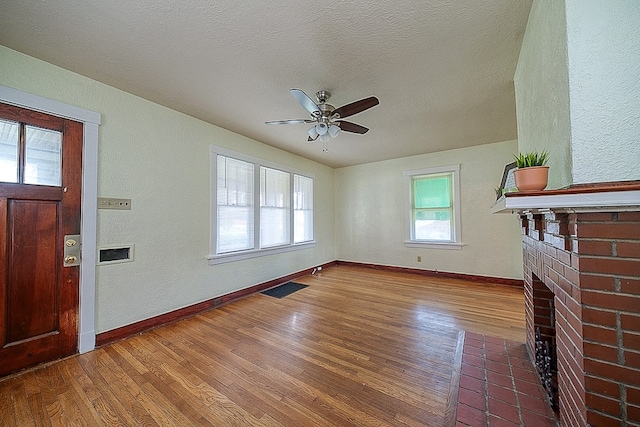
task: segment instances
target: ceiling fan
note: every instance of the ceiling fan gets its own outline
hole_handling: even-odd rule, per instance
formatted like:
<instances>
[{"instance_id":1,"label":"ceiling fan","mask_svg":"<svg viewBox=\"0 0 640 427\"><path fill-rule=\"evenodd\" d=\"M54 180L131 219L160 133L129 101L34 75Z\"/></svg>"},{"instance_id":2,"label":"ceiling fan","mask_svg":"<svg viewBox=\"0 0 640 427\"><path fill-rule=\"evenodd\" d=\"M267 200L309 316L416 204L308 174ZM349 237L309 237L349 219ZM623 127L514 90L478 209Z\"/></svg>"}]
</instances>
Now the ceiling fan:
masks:
<instances>
[{"instance_id":1,"label":"ceiling fan","mask_svg":"<svg viewBox=\"0 0 640 427\"><path fill-rule=\"evenodd\" d=\"M300 119L267 121L266 124L284 124L315 123L307 132L308 136L307 142L313 142L319 139L324 143L323 151L328 152L327 143L330 138L334 138L342 131L360 134L366 133L369 129L365 127L342 119L356 114L378 105L380 101L375 97L368 97L337 108L325 102L332 96L328 91L323 90L316 92L317 103L314 101L300 89L291 89L290 92L294 97L311 115L311 119Z\"/></svg>"}]
</instances>

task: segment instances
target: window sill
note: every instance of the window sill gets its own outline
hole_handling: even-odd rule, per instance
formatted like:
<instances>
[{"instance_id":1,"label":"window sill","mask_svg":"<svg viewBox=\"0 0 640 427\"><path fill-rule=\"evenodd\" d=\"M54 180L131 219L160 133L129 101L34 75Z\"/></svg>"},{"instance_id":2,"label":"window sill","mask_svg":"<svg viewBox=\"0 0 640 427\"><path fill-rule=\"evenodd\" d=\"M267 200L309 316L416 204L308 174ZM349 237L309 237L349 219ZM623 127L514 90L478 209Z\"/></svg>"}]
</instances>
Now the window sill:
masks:
<instances>
[{"instance_id":1,"label":"window sill","mask_svg":"<svg viewBox=\"0 0 640 427\"><path fill-rule=\"evenodd\" d=\"M459 242L429 242L409 241L405 241L405 247L412 248L434 249L457 250L461 250L464 245Z\"/></svg>"},{"instance_id":2,"label":"window sill","mask_svg":"<svg viewBox=\"0 0 640 427\"><path fill-rule=\"evenodd\" d=\"M289 252L298 250L307 249L315 247L315 241L314 241L291 245L264 249L262 249L217 255L209 255L207 258L209 265L214 265L243 260Z\"/></svg>"}]
</instances>

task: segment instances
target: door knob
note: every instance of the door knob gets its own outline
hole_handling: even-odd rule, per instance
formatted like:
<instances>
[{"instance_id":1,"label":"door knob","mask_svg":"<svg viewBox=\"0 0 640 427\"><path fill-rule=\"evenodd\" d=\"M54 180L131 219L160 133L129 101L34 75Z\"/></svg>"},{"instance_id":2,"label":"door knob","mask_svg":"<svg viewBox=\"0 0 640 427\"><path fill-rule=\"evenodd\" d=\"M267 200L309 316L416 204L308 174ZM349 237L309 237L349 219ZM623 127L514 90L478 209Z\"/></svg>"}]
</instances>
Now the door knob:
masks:
<instances>
[{"instance_id":1,"label":"door knob","mask_svg":"<svg viewBox=\"0 0 640 427\"><path fill-rule=\"evenodd\" d=\"M64 259L65 264L75 264L77 261L77 257L72 255L68 255L70 256L66 256Z\"/></svg>"}]
</instances>

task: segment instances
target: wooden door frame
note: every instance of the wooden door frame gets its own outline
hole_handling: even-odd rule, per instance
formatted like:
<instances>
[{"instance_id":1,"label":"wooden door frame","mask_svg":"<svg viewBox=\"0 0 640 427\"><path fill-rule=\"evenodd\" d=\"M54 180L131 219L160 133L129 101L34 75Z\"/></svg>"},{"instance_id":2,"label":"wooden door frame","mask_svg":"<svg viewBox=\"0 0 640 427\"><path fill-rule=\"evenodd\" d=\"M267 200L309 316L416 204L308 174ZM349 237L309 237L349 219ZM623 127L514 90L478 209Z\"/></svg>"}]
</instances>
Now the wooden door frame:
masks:
<instances>
[{"instance_id":1,"label":"wooden door frame","mask_svg":"<svg viewBox=\"0 0 640 427\"><path fill-rule=\"evenodd\" d=\"M83 145L82 196L81 209L82 261L80 267L78 330L78 349L81 354L95 349L95 305L97 234L97 181L98 159L98 131L101 120L101 114L95 112L0 85L0 102L17 106L69 119L83 123Z\"/></svg>"}]
</instances>

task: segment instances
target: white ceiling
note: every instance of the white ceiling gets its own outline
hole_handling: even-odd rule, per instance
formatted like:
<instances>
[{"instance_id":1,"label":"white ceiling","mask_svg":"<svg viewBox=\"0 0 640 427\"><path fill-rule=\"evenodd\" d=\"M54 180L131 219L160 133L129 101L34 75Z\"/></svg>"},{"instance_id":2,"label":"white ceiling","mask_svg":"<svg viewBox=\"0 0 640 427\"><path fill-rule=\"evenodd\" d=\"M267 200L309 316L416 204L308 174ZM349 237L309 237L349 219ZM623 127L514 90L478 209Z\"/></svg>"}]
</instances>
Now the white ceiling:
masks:
<instances>
[{"instance_id":1,"label":"white ceiling","mask_svg":"<svg viewBox=\"0 0 640 427\"><path fill-rule=\"evenodd\" d=\"M254 139L334 167L345 166L500 141L516 139L516 127L513 76L532 0L323 0L253 0L231 1L199 0L2 0L0 7L0 44ZM300 88L315 100L315 92L322 89L333 93L329 103L337 107L370 96L379 97L380 105L347 119L371 129L365 136L343 132L329 143L329 153L322 153L322 143L307 144L306 124L266 126L265 120L308 118L308 114L289 93L290 88Z\"/></svg>"}]
</instances>

